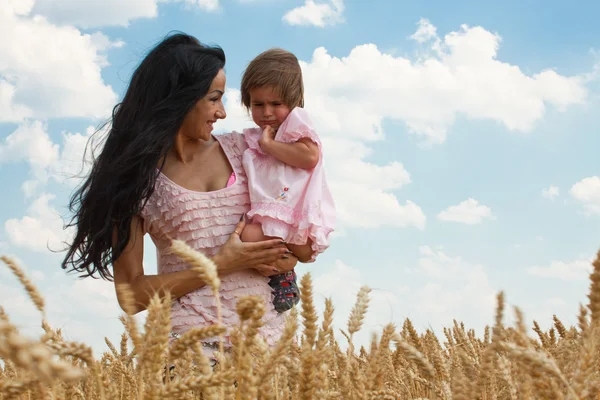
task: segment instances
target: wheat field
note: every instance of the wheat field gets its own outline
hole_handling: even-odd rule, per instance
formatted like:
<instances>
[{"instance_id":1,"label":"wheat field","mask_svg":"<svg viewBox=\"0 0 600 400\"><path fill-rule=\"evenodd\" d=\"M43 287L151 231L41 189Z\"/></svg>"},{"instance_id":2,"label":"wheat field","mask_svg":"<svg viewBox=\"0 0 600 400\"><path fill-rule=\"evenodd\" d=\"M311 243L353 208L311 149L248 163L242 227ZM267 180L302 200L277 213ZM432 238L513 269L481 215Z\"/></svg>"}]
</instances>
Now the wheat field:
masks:
<instances>
[{"instance_id":1,"label":"wheat field","mask_svg":"<svg viewBox=\"0 0 600 400\"><path fill-rule=\"evenodd\" d=\"M360 329L369 305L369 288L361 287L343 333L346 343L337 342L333 327L334 305L327 299L322 319L318 317L313 299L310 273L301 278L301 302L298 309L290 310L282 337L274 348L267 347L257 334L265 305L254 297L239 299L237 309L241 322L232 332L233 348L229 351L220 346L217 363L213 368L198 342L204 339L224 335L225 329L219 325L189 330L169 346L170 297L153 298L143 327L138 326L129 312L120 317L125 329L118 347L106 338L107 350L100 359L94 359L92 350L88 345L64 340L61 331L53 329L45 316L45 303L35 286L10 258L2 256L2 261L15 273L41 314L41 337L37 340L24 337L0 306L0 399L303 399L442 399L447 400L600 399L600 340L600 250L590 275L589 304L580 306L577 326L567 327L555 316L553 327L544 332L534 320L533 331L528 333L522 312L515 307L515 327L504 325L505 303L503 292L498 293L494 325L486 326L483 337L477 337L474 331L455 321L453 326L444 329L444 337L438 337L431 331L417 332L408 318L400 328L391 324L373 335L369 347L354 348L353 337ZM192 265L217 294L220 283L213 263L181 242L174 242L173 250ZM119 287L120 294L131 305L134 297L127 287Z\"/></svg>"}]
</instances>

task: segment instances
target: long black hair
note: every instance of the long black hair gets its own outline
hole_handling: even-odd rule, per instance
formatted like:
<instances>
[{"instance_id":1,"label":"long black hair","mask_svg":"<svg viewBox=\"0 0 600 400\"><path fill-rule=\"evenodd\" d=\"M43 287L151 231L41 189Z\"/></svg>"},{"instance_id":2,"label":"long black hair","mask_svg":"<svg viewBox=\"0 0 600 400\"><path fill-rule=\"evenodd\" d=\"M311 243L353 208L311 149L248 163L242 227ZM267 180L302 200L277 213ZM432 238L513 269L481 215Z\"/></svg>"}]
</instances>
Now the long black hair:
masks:
<instances>
[{"instance_id":1,"label":"long black hair","mask_svg":"<svg viewBox=\"0 0 600 400\"><path fill-rule=\"evenodd\" d=\"M130 238L130 228L133 217L139 213L153 192L156 179L168 152L173 146L175 137L185 117L199 99L206 95L215 77L225 64L225 56L222 48L203 45L194 37L180 33L167 36L150 51L135 70L122 102L114 108L102 151L94 162L88 177L76 190L70 200L69 209L74 214L69 226L75 226L75 236L62 263L62 268L80 272L82 277L93 276L98 273L102 279L113 280L109 267L123 252ZM116 229L116 243L113 247L113 233Z\"/></svg>"}]
</instances>

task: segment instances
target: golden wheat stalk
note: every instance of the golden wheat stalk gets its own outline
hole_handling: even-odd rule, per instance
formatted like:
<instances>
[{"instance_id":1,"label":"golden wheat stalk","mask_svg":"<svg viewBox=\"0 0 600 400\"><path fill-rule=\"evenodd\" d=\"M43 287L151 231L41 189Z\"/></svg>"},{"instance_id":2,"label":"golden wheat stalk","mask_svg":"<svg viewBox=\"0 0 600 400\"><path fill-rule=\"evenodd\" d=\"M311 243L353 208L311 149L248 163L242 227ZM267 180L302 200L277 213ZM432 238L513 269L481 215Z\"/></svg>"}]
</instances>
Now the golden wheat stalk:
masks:
<instances>
[{"instance_id":1,"label":"golden wheat stalk","mask_svg":"<svg viewBox=\"0 0 600 400\"><path fill-rule=\"evenodd\" d=\"M119 350L106 338L107 350L98 362L94 360L90 348L83 344L65 341L60 330L54 330L46 320L42 321L43 334L39 341L24 338L0 306L0 399L132 399L263 399L267 400L316 398L323 399L481 399L490 400L547 398L570 400L597 399L600 387L598 332L596 301L597 286L593 272L590 277L590 305L578 311L578 328L568 327L555 315L552 319L553 326L544 332L536 322L532 333L540 339L536 342L526 332L524 315L517 307L515 327L505 327L502 322L504 311L504 293L499 293L494 327L486 329L482 339L458 321L443 331L446 341L442 345L433 331L418 332L407 318L399 332L390 324L384 325L381 335L373 334L370 345L359 346L358 355L353 350L354 335L362 326L368 304L368 288L362 288L348 320L348 351L343 351L333 333L333 303L327 299L321 325L312 300L312 281L309 275L301 286L303 328L297 343L295 336L299 326L297 309L291 311L280 340L274 347L267 347L258 334L266 305L257 297L238 298L239 326L232 327L232 353L215 352L218 364L212 369L200 343L204 339L226 332L222 325L190 329L169 347L170 300L168 293L161 297L155 293L150 303L143 334L138 331L129 312L122 320L129 335L123 333ZM133 302L132 292L119 294L126 311ZM130 336L135 345L130 353L127 347Z\"/></svg>"},{"instance_id":2,"label":"golden wheat stalk","mask_svg":"<svg viewBox=\"0 0 600 400\"><path fill-rule=\"evenodd\" d=\"M221 283L218 274L218 269L215 263L209 258L200 252L195 250L181 240L172 240L171 250L185 262L192 266L192 270L197 273L201 280L212 288L213 294L217 303L217 316L218 324L222 326L222 320L221 299L219 293ZM223 354L223 334L219 334L219 352Z\"/></svg>"},{"instance_id":3,"label":"golden wheat stalk","mask_svg":"<svg viewBox=\"0 0 600 400\"><path fill-rule=\"evenodd\" d=\"M80 379L85 376L84 371L78 368L74 368L70 365L59 360L56 360L53 353L42 343L33 341L19 334L15 326L6 321L0 321L0 357L12 361L18 367L29 371L42 381L48 383L52 383L55 378L69 382Z\"/></svg>"},{"instance_id":4,"label":"golden wheat stalk","mask_svg":"<svg viewBox=\"0 0 600 400\"><path fill-rule=\"evenodd\" d=\"M357 332L361 329L363 321L367 312L369 303L369 294L371 291L371 289L365 286L364 286L359 289L356 302L351 311L348 321L348 332L351 337Z\"/></svg>"},{"instance_id":5,"label":"golden wheat stalk","mask_svg":"<svg viewBox=\"0 0 600 400\"><path fill-rule=\"evenodd\" d=\"M35 285L33 283L25 274L22 270L16 263L14 260L6 256L0 256L0 258L8 267L18 279L25 289L33 303L40 312L45 320L45 302L42 296Z\"/></svg>"}]
</instances>

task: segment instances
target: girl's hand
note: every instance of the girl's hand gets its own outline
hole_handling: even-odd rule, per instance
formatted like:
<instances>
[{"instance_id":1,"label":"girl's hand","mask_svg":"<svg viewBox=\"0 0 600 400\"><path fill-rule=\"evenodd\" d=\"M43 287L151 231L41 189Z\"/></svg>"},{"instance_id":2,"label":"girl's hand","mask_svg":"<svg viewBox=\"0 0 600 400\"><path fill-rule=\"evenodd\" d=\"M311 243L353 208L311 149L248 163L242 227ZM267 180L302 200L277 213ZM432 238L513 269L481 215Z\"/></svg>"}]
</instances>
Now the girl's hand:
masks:
<instances>
[{"instance_id":1,"label":"girl's hand","mask_svg":"<svg viewBox=\"0 0 600 400\"><path fill-rule=\"evenodd\" d=\"M274 139L276 135L276 131L275 130L272 126L268 125L266 125L263 129L261 136L259 140L259 144L262 150L266 153L268 153L267 148L269 145Z\"/></svg>"},{"instance_id":2,"label":"girl's hand","mask_svg":"<svg viewBox=\"0 0 600 400\"><path fill-rule=\"evenodd\" d=\"M244 228L246 223L244 215L242 220L238 223L234 231L227 241L213 258L213 260L217 266L220 275L225 275L229 273L238 271L250 268L255 269L265 276L274 275L280 273L279 269L276 266L279 261L287 261L290 257L288 249L280 239L274 239L257 242L242 242L239 236Z\"/></svg>"}]
</instances>

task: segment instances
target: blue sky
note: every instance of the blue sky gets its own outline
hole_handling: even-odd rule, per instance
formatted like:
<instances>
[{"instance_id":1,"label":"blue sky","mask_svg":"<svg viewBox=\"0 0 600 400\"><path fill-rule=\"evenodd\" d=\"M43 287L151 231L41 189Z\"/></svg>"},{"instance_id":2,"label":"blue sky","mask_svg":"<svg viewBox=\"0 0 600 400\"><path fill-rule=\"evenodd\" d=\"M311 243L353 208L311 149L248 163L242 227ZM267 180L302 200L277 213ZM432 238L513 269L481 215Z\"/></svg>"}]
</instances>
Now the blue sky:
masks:
<instances>
[{"instance_id":1,"label":"blue sky","mask_svg":"<svg viewBox=\"0 0 600 400\"><path fill-rule=\"evenodd\" d=\"M63 328L67 336L104 349L104 336L117 340L122 330L112 284L94 280L78 280L60 270L60 255L46 250L70 234L62 230L69 195L73 189L88 136L121 97L132 72L146 50L171 31L180 30L224 48L227 56L227 119L218 124L219 131L240 130L250 124L237 101L241 72L253 56L274 45L294 52L303 63L307 106L325 143L325 163L339 213L339 226L330 248L315 264L298 266L299 273L312 272L319 301L331 295L336 305L338 326L343 327L359 286L365 284L373 288L370 313L360 340L368 340L370 332L391 321L400 325L408 316L419 330L450 325L454 317L480 332L492 319L496 292L504 289L509 303L521 306L528 318L548 327L553 313L574 324L579 303L585 303L591 261L600 245L600 162L598 158L600 118L598 74L600 29L596 20L600 5L591 1L579 8L557 2L387 1L175 0L102 1L84 6L65 0L7 1L0 6L0 44L0 185L5 189L0 214L0 252L17 258L48 298L50 323ZM39 334L39 317L12 275L0 268L0 302L19 326L31 335ZM146 271L156 271L151 242L147 240Z\"/></svg>"}]
</instances>

